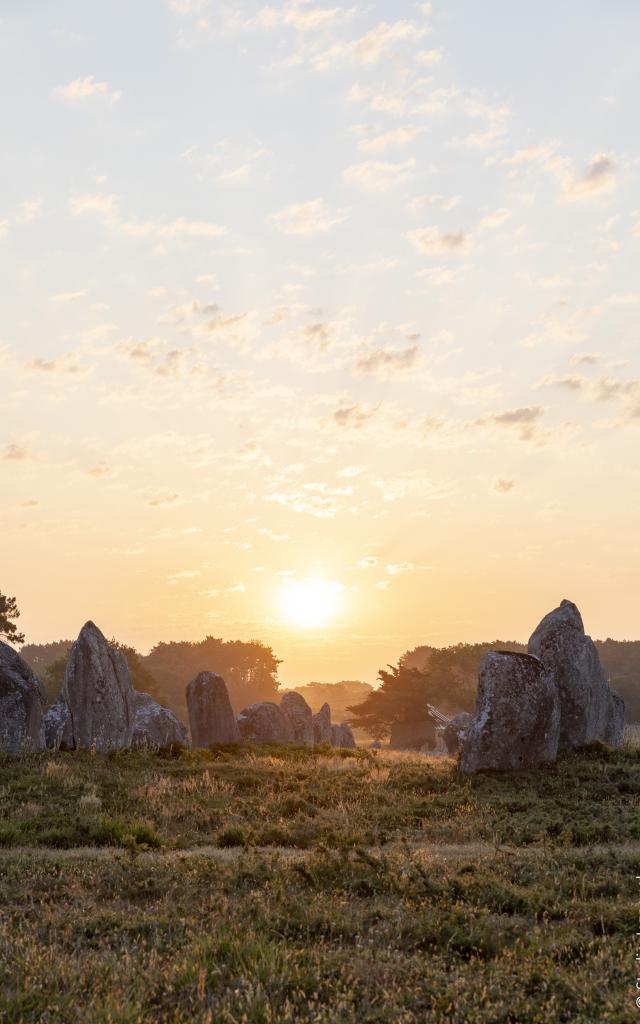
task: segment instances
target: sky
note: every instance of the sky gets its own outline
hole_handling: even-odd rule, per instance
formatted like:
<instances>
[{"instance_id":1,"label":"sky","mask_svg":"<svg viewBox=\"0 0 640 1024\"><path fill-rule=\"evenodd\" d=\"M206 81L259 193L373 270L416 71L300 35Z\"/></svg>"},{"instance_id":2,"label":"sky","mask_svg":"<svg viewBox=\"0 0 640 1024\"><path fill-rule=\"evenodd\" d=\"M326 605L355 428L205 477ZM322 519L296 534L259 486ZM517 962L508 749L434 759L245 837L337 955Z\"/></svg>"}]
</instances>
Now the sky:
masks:
<instances>
[{"instance_id":1,"label":"sky","mask_svg":"<svg viewBox=\"0 0 640 1024\"><path fill-rule=\"evenodd\" d=\"M17 597L28 642L74 637L86 619L145 652L159 639L261 639L275 648L283 684L358 678L374 682L377 670L415 645L526 638L543 615L565 597L576 602L593 637L640 638L639 436L640 422L640 213L638 133L640 7L632 0L574 0L536 4L466 0L339 4L140 0L105 4L4 0L0 4L1 133L0 190L0 411L0 591Z\"/></svg>"}]
</instances>

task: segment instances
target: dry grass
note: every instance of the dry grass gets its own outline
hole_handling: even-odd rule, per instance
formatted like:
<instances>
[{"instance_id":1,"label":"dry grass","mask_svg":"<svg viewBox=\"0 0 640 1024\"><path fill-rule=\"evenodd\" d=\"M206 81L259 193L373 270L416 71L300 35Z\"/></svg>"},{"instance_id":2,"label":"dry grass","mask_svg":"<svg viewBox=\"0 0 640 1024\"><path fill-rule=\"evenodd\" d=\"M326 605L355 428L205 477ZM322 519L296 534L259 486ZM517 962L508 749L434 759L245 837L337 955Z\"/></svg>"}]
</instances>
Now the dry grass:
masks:
<instances>
[{"instance_id":1,"label":"dry grass","mask_svg":"<svg viewBox=\"0 0 640 1024\"><path fill-rule=\"evenodd\" d=\"M174 758L143 750L105 757L85 753L0 758L0 1019L1 1024L188 1024L552 1024L621 1024L632 1018L635 970L631 938L638 922L634 875L640 874L640 746L630 743L616 753L598 744L539 771L461 779L454 760L393 752L334 752L292 748L241 748L185 752Z\"/></svg>"}]
</instances>

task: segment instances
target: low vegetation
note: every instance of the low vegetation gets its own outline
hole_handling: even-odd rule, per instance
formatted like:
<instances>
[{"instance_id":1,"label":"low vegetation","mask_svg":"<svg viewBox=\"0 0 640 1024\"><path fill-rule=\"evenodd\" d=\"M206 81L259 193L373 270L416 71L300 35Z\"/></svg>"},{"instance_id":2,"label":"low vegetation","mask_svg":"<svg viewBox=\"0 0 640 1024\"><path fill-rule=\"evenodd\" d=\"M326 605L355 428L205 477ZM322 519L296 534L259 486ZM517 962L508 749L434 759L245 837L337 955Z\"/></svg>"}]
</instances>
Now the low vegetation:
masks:
<instances>
[{"instance_id":1,"label":"low vegetation","mask_svg":"<svg viewBox=\"0 0 640 1024\"><path fill-rule=\"evenodd\" d=\"M361 1022L479 1024L572 1021L617 1024L632 1018L640 844L640 751L634 741L618 752L597 744L543 769L515 775L486 774L462 780L453 760L384 752L241 747L202 751L43 754L0 759L0 1022L76 1022L80 1006L85 1024L175 1022L355 1024Z\"/></svg>"}]
</instances>

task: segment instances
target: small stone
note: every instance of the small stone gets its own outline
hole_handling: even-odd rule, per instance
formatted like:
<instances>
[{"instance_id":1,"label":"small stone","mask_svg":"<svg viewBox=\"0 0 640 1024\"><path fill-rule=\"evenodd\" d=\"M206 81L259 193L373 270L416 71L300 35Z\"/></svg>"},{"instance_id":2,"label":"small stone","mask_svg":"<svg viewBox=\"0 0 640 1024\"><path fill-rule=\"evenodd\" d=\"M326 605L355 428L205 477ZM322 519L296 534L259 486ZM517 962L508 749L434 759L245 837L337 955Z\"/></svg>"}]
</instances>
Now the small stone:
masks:
<instances>
[{"instance_id":1,"label":"small stone","mask_svg":"<svg viewBox=\"0 0 640 1024\"><path fill-rule=\"evenodd\" d=\"M238 726L242 740L247 742L268 743L278 744L292 742L294 738L293 729L288 719L279 706L272 702L263 701L251 704L242 710L237 717Z\"/></svg>"},{"instance_id":2,"label":"small stone","mask_svg":"<svg viewBox=\"0 0 640 1024\"><path fill-rule=\"evenodd\" d=\"M469 712L462 712L452 718L444 729L443 734L443 740L448 754L454 755L463 747L466 736L473 717Z\"/></svg>"},{"instance_id":3,"label":"small stone","mask_svg":"<svg viewBox=\"0 0 640 1024\"><path fill-rule=\"evenodd\" d=\"M355 749L357 745L350 726L347 722L343 722L338 725L332 725L331 730L331 746L346 749Z\"/></svg>"},{"instance_id":4,"label":"small stone","mask_svg":"<svg viewBox=\"0 0 640 1024\"><path fill-rule=\"evenodd\" d=\"M186 747L190 745L186 727L178 719L172 711L162 706L147 693L135 691L135 714L132 744L136 746L145 746L157 748L177 745Z\"/></svg>"}]
</instances>

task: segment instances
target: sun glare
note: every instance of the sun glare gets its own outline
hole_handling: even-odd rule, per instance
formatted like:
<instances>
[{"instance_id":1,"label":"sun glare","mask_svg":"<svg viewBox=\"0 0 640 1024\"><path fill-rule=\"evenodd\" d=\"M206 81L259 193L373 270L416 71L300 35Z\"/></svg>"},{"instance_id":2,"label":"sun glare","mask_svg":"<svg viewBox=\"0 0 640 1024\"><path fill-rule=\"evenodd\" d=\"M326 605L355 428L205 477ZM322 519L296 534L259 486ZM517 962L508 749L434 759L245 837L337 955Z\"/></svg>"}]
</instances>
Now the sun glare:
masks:
<instances>
[{"instance_id":1,"label":"sun glare","mask_svg":"<svg viewBox=\"0 0 640 1024\"><path fill-rule=\"evenodd\" d=\"M309 578L302 580L289 580L283 590L281 600L283 614L290 623L300 627L314 629L325 626L342 609L344 588L340 583L316 578Z\"/></svg>"}]
</instances>

